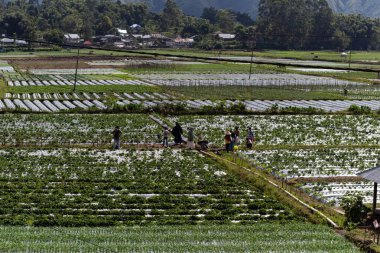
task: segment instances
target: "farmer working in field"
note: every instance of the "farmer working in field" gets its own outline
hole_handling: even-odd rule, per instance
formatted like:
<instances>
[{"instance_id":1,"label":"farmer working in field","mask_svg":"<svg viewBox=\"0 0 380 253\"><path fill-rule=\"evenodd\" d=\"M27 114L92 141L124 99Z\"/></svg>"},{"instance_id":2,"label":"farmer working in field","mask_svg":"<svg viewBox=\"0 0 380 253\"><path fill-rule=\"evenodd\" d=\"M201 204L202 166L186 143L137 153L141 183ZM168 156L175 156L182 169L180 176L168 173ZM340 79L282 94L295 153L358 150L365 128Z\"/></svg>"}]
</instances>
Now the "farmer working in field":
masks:
<instances>
[{"instance_id":1,"label":"farmer working in field","mask_svg":"<svg viewBox=\"0 0 380 253\"><path fill-rule=\"evenodd\" d=\"M175 126L172 130L172 134L174 135L174 140L175 144L181 144L183 142L182 137L183 132L182 128L177 121L175 124Z\"/></svg>"},{"instance_id":2,"label":"farmer working in field","mask_svg":"<svg viewBox=\"0 0 380 253\"><path fill-rule=\"evenodd\" d=\"M247 132L247 136L246 140L247 144L246 143L247 147L247 148L251 149L255 140L255 132L251 129L253 128L249 127Z\"/></svg>"},{"instance_id":3,"label":"farmer working in field","mask_svg":"<svg viewBox=\"0 0 380 253\"><path fill-rule=\"evenodd\" d=\"M120 138L122 134L121 130L120 130L119 126L116 126L112 133L113 137L113 148L116 149L120 149Z\"/></svg>"}]
</instances>

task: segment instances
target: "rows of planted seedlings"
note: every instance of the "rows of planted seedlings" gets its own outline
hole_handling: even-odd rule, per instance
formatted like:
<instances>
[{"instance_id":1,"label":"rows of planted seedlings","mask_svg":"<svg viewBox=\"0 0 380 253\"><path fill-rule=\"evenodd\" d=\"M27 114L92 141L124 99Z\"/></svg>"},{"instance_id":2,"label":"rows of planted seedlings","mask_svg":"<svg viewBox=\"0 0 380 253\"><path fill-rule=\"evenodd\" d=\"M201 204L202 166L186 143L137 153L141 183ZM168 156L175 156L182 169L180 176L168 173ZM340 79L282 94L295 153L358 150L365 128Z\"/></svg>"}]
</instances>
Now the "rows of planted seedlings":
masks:
<instances>
[{"instance_id":1,"label":"rows of planted seedlings","mask_svg":"<svg viewBox=\"0 0 380 253\"><path fill-rule=\"evenodd\" d=\"M44 252L48 253L63 252L158 252L184 252L188 253L211 252L244 252L271 253L278 252L285 253L308 252L354 253L361 252L341 236L337 234L326 226L310 224L311 223L290 222L292 223L258 223L253 226L158 226L132 227L92 228L88 227L76 228L46 228L0 227L0 241L3 251L12 252ZM78 238L75 242L72 238Z\"/></svg>"},{"instance_id":2,"label":"rows of planted seedlings","mask_svg":"<svg viewBox=\"0 0 380 253\"><path fill-rule=\"evenodd\" d=\"M79 80L76 82L73 80L61 80L57 79L59 80L55 80L45 81L47 80L39 81L17 81L19 80L13 81L8 81L7 85L12 87L14 86L18 87L23 86L64 86L71 85L69 86L78 85L84 86L93 85L141 85L152 86L152 84L139 80L117 80L119 79L113 80Z\"/></svg>"},{"instance_id":3,"label":"rows of planted seedlings","mask_svg":"<svg viewBox=\"0 0 380 253\"><path fill-rule=\"evenodd\" d=\"M373 196L374 186L373 182L364 181L354 182L349 181L345 182L312 182L301 185L301 188L307 192L311 195L327 203L334 205L339 205L342 197L347 194L351 193L360 194L363 198L363 202L369 204L373 203ZM378 196L376 201L380 201L380 196Z\"/></svg>"},{"instance_id":4,"label":"rows of planted seedlings","mask_svg":"<svg viewBox=\"0 0 380 253\"><path fill-rule=\"evenodd\" d=\"M380 144L380 121L376 118L365 116L339 115L276 115L272 116L268 115L262 116L253 115L249 116L189 116L169 117L168 119L171 123L178 122L185 128L193 127L196 135L200 138L208 140L217 145L223 145L223 138L227 129L233 129L239 126L241 140L244 140L247 135L247 127L252 127L256 134L256 145L365 145Z\"/></svg>"},{"instance_id":5,"label":"rows of planted seedlings","mask_svg":"<svg viewBox=\"0 0 380 253\"><path fill-rule=\"evenodd\" d=\"M77 68L77 73L80 75L107 75L124 74L124 73L116 69L110 68L79 68L78 70ZM72 69L31 69L29 70L31 74L38 75L73 75L76 73L76 69L74 68Z\"/></svg>"},{"instance_id":6,"label":"rows of planted seedlings","mask_svg":"<svg viewBox=\"0 0 380 253\"><path fill-rule=\"evenodd\" d=\"M145 115L133 115L89 114L2 114L0 117L1 130L0 128L0 143L4 145L11 144L21 144L26 145L31 144L36 145L91 144L111 144L112 138L111 133L115 126L120 126L123 133L121 140L122 142L137 143L151 143L158 142L157 134L161 133L162 129Z\"/></svg>"},{"instance_id":7,"label":"rows of planted seedlings","mask_svg":"<svg viewBox=\"0 0 380 253\"><path fill-rule=\"evenodd\" d=\"M142 93L108 93L110 94L105 93L83 92L75 92L73 93L6 93L4 98L10 99L14 99L41 100L41 99L46 100L85 100L104 99L108 99L129 100L140 100L161 99L172 99L173 97L165 93L152 92L152 93L148 92Z\"/></svg>"},{"instance_id":8,"label":"rows of planted seedlings","mask_svg":"<svg viewBox=\"0 0 380 253\"><path fill-rule=\"evenodd\" d=\"M244 157L260 165L265 169L267 169L279 176L286 178L295 178L304 177L308 178L319 177L347 177L356 176L357 173L374 167L379 163L380 149L370 149L360 148L350 149L328 148L320 148L316 149L306 149L292 150L288 149L241 151L240 154Z\"/></svg>"},{"instance_id":9,"label":"rows of planted seedlings","mask_svg":"<svg viewBox=\"0 0 380 253\"><path fill-rule=\"evenodd\" d=\"M0 162L0 195L2 199L0 206L0 223L6 225L22 225L31 224L41 226L100 226L123 225L164 224L209 224L232 223L251 223L268 220L290 220L296 217L282 204L264 194L249 183L242 181L219 165L196 152L175 150L128 151L124 150L116 151L77 149L50 149L40 150L7 149L1 151Z\"/></svg>"}]
</instances>

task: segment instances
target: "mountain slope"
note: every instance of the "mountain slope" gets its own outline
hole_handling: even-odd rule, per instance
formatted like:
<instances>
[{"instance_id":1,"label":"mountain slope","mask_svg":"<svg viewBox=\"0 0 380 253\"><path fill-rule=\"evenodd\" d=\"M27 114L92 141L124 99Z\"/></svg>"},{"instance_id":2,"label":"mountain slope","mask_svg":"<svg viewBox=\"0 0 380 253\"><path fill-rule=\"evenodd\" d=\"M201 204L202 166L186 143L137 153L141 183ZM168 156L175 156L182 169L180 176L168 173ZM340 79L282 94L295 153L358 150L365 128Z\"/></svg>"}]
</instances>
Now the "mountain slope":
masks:
<instances>
[{"instance_id":1,"label":"mountain slope","mask_svg":"<svg viewBox=\"0 0 380 253\"><path fill-rule=\"evenodd\" d=\"M370 17L379 18L380 16L380 8L379 6L380 2L377 0L327 0L327 1L334 12L343 13L355 13Z\"/></svg>"}]
</instances>

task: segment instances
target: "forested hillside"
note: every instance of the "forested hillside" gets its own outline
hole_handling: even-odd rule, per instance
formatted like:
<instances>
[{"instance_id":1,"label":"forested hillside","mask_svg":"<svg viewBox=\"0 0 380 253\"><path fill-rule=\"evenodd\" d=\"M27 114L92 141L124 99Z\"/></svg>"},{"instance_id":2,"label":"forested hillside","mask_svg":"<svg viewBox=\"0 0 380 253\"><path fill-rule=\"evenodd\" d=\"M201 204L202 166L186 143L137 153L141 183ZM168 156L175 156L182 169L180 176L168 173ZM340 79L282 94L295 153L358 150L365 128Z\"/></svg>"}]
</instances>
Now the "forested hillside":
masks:
<instances>
[{"instance_id":1,"label":"forested hillside","mask_svg":"<svg viewBox=\"0 0 380 253\"><path fill-rule=\"evenodd\" d=\"M180 36L186 38L191 37L195 39L195 46L203 49L242 48L254 47L259 48L294 49L352 49L361 50L380 49L380 19L373 19L356 14L346 15L334 13L327 2L323 0L259 0L258 19L254 21L247 13L211 7L203 9L200 17L186 15L175 0L165 0L164 8L159 12L152 12L147 3L139 2L124 4L119 1L109 0L45 0L41 3L36 0L18 0L7 4L0 2L0 33L11 37L15 36L27 39L43 39L53 42L61 42L65 33L79 33L83 39L89 40L95 36L112 35L117 35L117 28L126 29L132 35L131 24L138 24L143 28L136 32L143 34L162 33L165 37L174 38ZM194 0L199 2L181 0L183 4L189 4L200 7L205 3L209 4L217 0ZM222 33L234 34L232 41L227 41L218 35ZM237 6L244 0L238 0ZM155 5L160 3L154 0Z\"/></svg>"},{"instance_id":2,"label":"forested hillside","mask_svg":"<svg viewBox=\"0 0 380 253\"><path fill-rule=\"evenodd\" d=\"M237 0L235 1L229 0L176 0L177 3L185 13L189 15L200 16L204 8L212 6L218 9L223 8L231 9L235 11L245 12L255 19L258 15L258 8L260 0ZM326 0L333 11L337 13L356 14L361 14L365 16L371 17L375 17L380 18L379 0ZM122 0L125 2L144 2L148 3L152 7L152 11L159 12L164 8L165 0Z\"/></svg>"},{"instance_id":3,"label":"forested hillside","mask_svg":"<svg viewBox=\"0 0 380 253\"><path fill-rule=\"evenodd\" d=\"M247 13L251 18L256 19L258 15L258 9L260 0L235 0L237 1L229 0L176 0L176 2L181 9L185 14L200 17L204 8L211 7L218 9L230 9L234 11ZM380 18L379 0L326 0L330 7L335 13L356 14L360 14L364 16L376 18ZM163 10L166 0L119 0L123 3L146 3L149 7L150 10L157 13ZM41 3L45 0L30 0L33 2ZM4 4L11 1L15 2L17 0L3 0Z\"/></svg>"}]
</instances>

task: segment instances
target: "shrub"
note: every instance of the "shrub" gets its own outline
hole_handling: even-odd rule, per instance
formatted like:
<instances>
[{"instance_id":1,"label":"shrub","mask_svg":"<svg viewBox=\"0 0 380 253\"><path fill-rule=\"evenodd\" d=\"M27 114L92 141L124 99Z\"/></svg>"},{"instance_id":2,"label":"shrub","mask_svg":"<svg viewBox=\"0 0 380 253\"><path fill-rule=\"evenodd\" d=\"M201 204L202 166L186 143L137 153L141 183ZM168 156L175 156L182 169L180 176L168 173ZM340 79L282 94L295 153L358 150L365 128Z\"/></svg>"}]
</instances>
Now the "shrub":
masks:
<instances>
[{"instance_id":1,"label":"shrub","mask_svg":"<svg viewBox=\"0 0 380 253\"><path fill-rule=\"evenodd\" d=\"M344 209L346 218L345 223L346 226L352 226L358 224L361 220L364 214L368 212L369 210L363 203L363 196L357 193L346 193L342 198L341 203L341 207Z\"/></svg>"},{"instance_id":2,"label":"shrub","mask_svg":"<svg viewBox=\"0 0 380 253\"><path fill-rule=\"evenodd\" d=\"M370 114L371 112L371 108L367 106L359 106L354 104L349 107L348 111L356 115L365 114Z\"/></svg>"}]
</instances>

